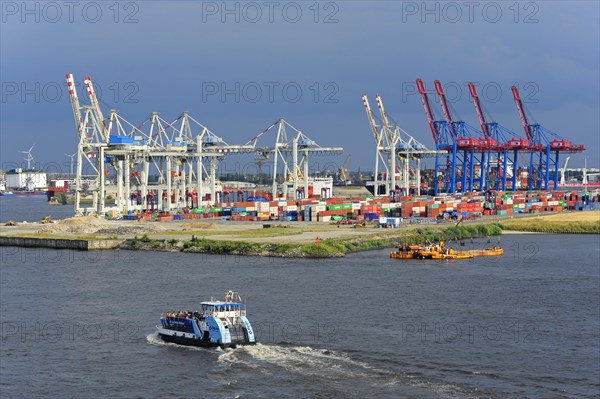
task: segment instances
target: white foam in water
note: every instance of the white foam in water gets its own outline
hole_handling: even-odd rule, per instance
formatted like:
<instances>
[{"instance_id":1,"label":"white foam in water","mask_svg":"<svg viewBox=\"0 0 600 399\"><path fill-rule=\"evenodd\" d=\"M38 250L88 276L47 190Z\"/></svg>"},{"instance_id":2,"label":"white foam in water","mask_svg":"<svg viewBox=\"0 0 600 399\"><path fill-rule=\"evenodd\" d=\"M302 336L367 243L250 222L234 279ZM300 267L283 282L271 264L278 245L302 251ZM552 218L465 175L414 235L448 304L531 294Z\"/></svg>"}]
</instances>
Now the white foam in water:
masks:
<instances>
[{"instance_id":1,"label":"white foam in water","mask_svg":"<svg viewBox=\"0 0 600 399\"><path fill-rule=\"evenodd\" d=\"M146 341L151 344L158 345L164 345L168 344L168 343L159 338L158 334L156 333L154 333L147 336L146 337Z\"/></svg>"},{"instance_id":2,"label":"white foam in water","mask_svg":"<svg viewBox=\"0 0 600 399\"><path fill-rule=\"evenodd\" d=\"M353 379L354 383L361 381L373 386L390 387L400 384L407 384L420 387L434 392L441 397L448 398L473 398L479 396L470 394L460 387L452 384L442 384L432 381L424 381L419 378L410 382L405 379L410 376L404 374L400 375L391 371L373 367L369 364L352 359L346 354L325 349L317 349L306 346L265 345L260 343L253 346L242 346L235 349L227 349L219 357L217 361L232 364L239 364L266 372L265 366L273 365L294 373L306 375L314 375L327 380L340 381L348 378Z\"/></svg>"},{"instance_id":3,"label":"white foam in water","mask_svg":"<svg viewBox=\"0 0 600 399\"><path fill-rule=\"evenodd\" d=\"M295 373L326 375L332 378L342 375L347 376L363 376L372 368L366 364L352 360L347 355L324 349L314 349L310 347L297 346L293 347L276 345L265 345L260 343L252 346L245 346L230 350L219 356L219 362L238 363L255 368L262 363L278 366Z\"/></svg>"},{"instance_id":4,"label":"white foam in water","mask_svg":"<svg viewBox=\"0 0 600 399\"><path fill-rule=\"evenodd\" d=\"M224 364L240 364L270 375L272 371L267 369L269 365L280 367L292 373L308 375L315 375L328 380L340 381L346 378L366 378L369 384L380 386L394 386L398 384L407 384L406 378L415 379L408 384L434 391L437 395L447 398L470 398L478 396L469 395L457 386L450 384L440 384L403 374L404 378L398 379L399 375L388 370L377 369L363 362L353 360L346 354L326 349L317 349L306 346L267 345L258 343L256 345L246 346L239 346L235 348L225 348L207 349L218 353L218 362ZM146 337L147 342L153 345L157 345L194 350L208 350L203 348L180 345L163 341L155 332Z\"/></svg>"},{"instance_id":5,"label":"white foam in water","mask_svg":"<svg viewBox=\"0 0 600 399\"><path fill-rule=\"evenodd\" d=\"M147 343L154 345L171 347L176 348L180 348L186 350L207 350L204 348L191 346L181 345L174 343L167 342L161 339L158 335L158 333L154 333L146 336L146 339Z\"/></svg>"}]
</instances>

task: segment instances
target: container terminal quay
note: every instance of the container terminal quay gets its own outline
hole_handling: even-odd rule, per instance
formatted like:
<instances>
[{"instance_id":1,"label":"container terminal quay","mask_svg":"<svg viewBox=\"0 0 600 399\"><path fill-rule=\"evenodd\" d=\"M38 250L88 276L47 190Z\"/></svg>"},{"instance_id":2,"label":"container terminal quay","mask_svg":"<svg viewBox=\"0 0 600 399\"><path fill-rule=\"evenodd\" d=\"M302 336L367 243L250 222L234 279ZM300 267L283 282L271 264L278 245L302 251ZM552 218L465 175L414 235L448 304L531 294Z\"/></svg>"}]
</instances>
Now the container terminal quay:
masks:
<instances>
[{"instance_id":1,"label":"container terminal quay","mask_svg":"<svg viewBox=\"0 0 600 399\"><path fill-rule=\"evenodd\" d=\"M51 181L48 187L28 187L32 183L46 180L30 169L12 172L16 181L29 183L27 187L4 188L4 195L46 193L53 203L73 202L74 218L54 222L48 218L37 223L8 222L0 231L2 245L35 246L48 239L104 240L104 244L84 245L80 249L110 248L122 245L123 240L144 236L176 242L186 236L218 240L310 242L351 236L382 235L380 228L401 229L405 226L434 226L460 220L470 223L516 219L548 213L564 215L570 211L593 211L588 219L595 223L600 207L600 195L593 175L584 173L582 182L569 182L564 179L569 158L585 151L585 147L551 131L534 120L525 108L517 87L511 87L516 107L515 118L521 122L523 133L513 132L491 119L480 100L474 83L468 85L479 127L470 126L450 108L441 81L434 81L435 92L429 92L420 78L416 82L425 114L423 120L432 136L435 147L430 148L402 129L388 114L379 95L375 96L378 113L373 112L368 96L361 96L365 113L365 137L371 136L375 158L372 180L363 182L365 187L350 187L351 176L347 168L350 157L330 175L311 175L310 165L313 158L339 156L345 151L334 143L319 144L313 134L307 134L283 118L278 118L243 144L229 144L186 111L168 121L155 111L143 122L130 123L114 109L105 117L90 76L84 78L86 101L80 101L73 74L66 74L75 126L77 150L69 179ZM259 176L267 175L270 182L261 185L221 180L217 174L220 162L229 157L252 157ZM424 158L435 165L433 169L422 168ZM37 175L36 179L27 179L27 173ZM429 98L436 95L439 102Z\"/></svg>"}]
</instances>

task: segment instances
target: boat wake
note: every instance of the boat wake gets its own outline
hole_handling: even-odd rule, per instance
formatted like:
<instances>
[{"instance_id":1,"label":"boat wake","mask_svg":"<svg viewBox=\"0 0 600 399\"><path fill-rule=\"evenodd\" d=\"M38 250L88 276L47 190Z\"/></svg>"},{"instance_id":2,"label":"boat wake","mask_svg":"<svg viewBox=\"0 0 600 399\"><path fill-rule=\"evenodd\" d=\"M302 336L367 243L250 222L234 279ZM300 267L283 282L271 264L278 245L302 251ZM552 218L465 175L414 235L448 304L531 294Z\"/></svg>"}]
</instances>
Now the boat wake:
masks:
<instances>
[{"instance_id":1,"label":"boat wake","mask_svg":"<svg viewBox=\"0 0 600 399\"><path fill-rule=\"evenodd\" d=\"M254 345L223 349L219 348L205 348L186 346L165 342L155 333L147 336L146 340L149 344L186 350L201 351L216 357L217 363L226 368L213 376L221 375L223 379L222 383L230 390L255 380L257 374L267 375L275 379L281 379L291 385L299 384L306 390L313 389L317 392L328 392L332 395L354 396L358 393L369 395L377 394L385 396L399 389L404 392L419 397L458 398L478 398L483 396L478 393L455 384L431 380L419 375L377 367L369 363L354 359L346 353L325 349L284 343L275 345L258 343ZM308 378L311 382L311 388L304 386Z\"/></svg>"},{"instance_id":2,"label":"boat wake","mask_svg":"<svg viewBox=\"0 0 600 399\"><path fill-rule=\"evenodd\" d=\"M218 357L218 362L226 366L234 367L241 365L252 369L254 373L258 372L273 376L286 374L285 382L290 382L298 378L305 382L309 379L313 388L320 392L327 391L331 393L353 396L387 396L400 390L415 397L460 398L482 398L481 393L456 384L433 380L397 370L384 369L352 358L348 354L336 351L289 344L267 345L258 343L252 346L246 346L225 350Z\"/></svg>"},{"instance_id":3,"label":"boat wake","mask_svg":"<svg viewBox=\"0 0 600 399\"><path fill-rule=\"evenodd\" d=\"M239 364L254 368L270 369L275 368L284 369L290 373L316 376L333 380L350 377L359 378L387 377L391 379L388 383L393 383L393 373L385 370L378 370L365 363L352 359L346 354L326 349L318 349L307 346L281 345L267 345L259 343L251 346L242 346L235 349L227 349L219 356L218 361L223 364Z\"/></svg>"},{"instance_id":4,"label":"boat wake","mask_svg":"<svg viewBox=\"0 0 600 399\"><path fill-rule=\"evenodd\" d=\"M162 346L169 347L186 350L199 351L205 351L209 350L214 351L215 349L204 348L200 347L183 345L167 342L160 338L157 332L151 334L146 336L146 342L152 345Z\"/></svg>"}]
</instances>

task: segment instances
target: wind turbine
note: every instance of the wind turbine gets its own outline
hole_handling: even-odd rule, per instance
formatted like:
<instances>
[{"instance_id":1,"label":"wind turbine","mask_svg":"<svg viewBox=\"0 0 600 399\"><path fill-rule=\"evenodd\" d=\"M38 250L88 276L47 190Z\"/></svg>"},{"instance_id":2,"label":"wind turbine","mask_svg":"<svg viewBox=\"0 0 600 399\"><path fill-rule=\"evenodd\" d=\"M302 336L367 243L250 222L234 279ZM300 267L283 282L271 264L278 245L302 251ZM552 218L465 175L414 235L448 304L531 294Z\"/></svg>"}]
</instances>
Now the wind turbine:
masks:
<instances>
[{"instance_id":1,"label":"wind turbine","mask_svg":"<svg viewBox=\"0 0 600 399\"><path fill-rule=\"evenodd\" d=\"M78 152L71 154L64 153L68 157L70 157L70 176L68 177L72 177L73 173L73 167L74 165L73 160L75 155L76 157L77 153Z\"/></svg>"},{"instance_id":2,"label":"wind turbine","mask_svg":"<svg viewBox=\"0 0 600 399\"><path fill-rule=\"evenodd\" d=\"M34 148L35 144L33 144L28 151L18 151L21 153L27 154L27 157L22 158L27 161L27 168L28 170L31 169L31 163L34 159L34 158L31 153L32 149Z\"/></svg>"}]
</instances>

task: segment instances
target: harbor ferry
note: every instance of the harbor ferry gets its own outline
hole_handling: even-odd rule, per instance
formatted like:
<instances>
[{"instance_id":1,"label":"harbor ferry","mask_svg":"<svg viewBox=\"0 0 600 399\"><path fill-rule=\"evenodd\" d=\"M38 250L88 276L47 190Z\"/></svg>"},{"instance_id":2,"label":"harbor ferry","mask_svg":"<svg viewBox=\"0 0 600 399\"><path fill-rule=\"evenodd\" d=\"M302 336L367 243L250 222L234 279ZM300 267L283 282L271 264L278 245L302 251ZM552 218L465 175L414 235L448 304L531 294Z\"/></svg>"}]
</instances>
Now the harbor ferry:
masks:
<instances>
[{"instance_id":1,"label":"harbor ferry","mask_svg":"<svg viewBox=\"0 0 600 399\"><path fill-rule=\"evenodd\" d=\"M206 347L235 347L239 345L251 345L256 343L252 327L246 316L246 307L238 293L230 290L225 295L224 300L212 300L201 303L201 311L170 311L160 317L160 326L156 326L158 335L162 340L183 345Z\"/></svg>"}]
</instances>

